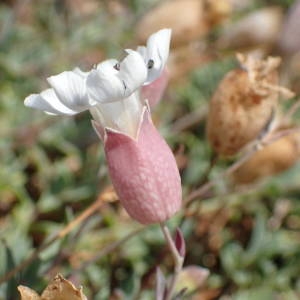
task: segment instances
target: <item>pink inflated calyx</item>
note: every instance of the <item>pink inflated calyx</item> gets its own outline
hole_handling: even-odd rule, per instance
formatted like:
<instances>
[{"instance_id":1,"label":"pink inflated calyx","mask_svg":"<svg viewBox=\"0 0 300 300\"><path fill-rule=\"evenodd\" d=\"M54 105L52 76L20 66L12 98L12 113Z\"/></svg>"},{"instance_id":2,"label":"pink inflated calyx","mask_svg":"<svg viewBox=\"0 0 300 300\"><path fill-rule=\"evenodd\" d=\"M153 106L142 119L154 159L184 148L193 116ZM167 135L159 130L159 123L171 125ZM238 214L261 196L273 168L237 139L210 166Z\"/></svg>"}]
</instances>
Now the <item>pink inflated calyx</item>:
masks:
<instances>
[{"instance_id":1,"label":"pink inflated calyx","mask_svg":"<svg viewBox=\"0 0 300 300\"><path fill-rule=\"evenodd\" d=\"M148 224L162 222L168 219L172 216L180 209L182 196L180 175L172 151L153 125L148 109L145 107L143 111L136 139L125 134L105 127L104 146L111 179L122 204L130 216L134 219L143 224Z\"/></svg>"},{"instance_id":2,"label":"pink inflated calyx","mask_svg":"<svg viewBox=\"0 0 300 300\"><path fill-rule=\"evenodd\" d=\"M155 80L149 84L148 85L144 85L141 90L141 94L143 99L147 99L150 106L150 107L154 107L155 106L160 102L168 84L169 80L169 72L166 67L164 69L160 76Z\"/></svg>"}]
</instances>

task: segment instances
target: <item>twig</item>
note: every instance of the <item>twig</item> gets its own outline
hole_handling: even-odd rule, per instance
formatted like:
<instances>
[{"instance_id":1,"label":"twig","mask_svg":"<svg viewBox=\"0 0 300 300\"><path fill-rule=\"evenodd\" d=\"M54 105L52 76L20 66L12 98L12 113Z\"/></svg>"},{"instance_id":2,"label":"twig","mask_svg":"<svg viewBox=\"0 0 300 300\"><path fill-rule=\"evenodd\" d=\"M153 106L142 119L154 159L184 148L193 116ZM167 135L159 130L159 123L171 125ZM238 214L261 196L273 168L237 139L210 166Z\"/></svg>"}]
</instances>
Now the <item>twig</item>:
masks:
<instances>
[{"instance_id":1,"label":"twig","mask_svg":"<svg viewBox=\"0 0 300 300\"><path fill-rule=\"evenodd\" d=\"M170 285L168 288L167 293L165 297L165 300L171 300L173 295L177 280L182 269L183 263L185 258L181 256L178 251L171 236L170 232L166 224L162 223L161 222L160 226L167 242L169 248L174 259L175 265L174 270L174 274L171 280Z\"/></svg>"},{"instance_id":2,"label":"twig","mask_svg":"<svg viewBox=\"0 0 300 300\"><path fill-rule=\"evenodd\" d=\"M0 278L0 285L5 282L9 280L19 272L23 270L25 268L40 255L41 252L51 245L55 241L64 237L83 221L95 213L95 211L101 207L103 203L103 202L100 197L99 199L86 209L78 216L66 226L51 238L43 244L42 244L26 259L13 269Z\"/></svg>"},{"instance_id":3,"label":"twig","mask_svg":"<svg viewBox=\"0 0 300 300\"><path fill-rule=\"evenodd\" d=\"M292 117L297 111L300 107L300 98L298 99L294 102L294 103L288 110L285 114L281 121L281 124L284 125L289 122Z\"/></svg>"}]
</instances>

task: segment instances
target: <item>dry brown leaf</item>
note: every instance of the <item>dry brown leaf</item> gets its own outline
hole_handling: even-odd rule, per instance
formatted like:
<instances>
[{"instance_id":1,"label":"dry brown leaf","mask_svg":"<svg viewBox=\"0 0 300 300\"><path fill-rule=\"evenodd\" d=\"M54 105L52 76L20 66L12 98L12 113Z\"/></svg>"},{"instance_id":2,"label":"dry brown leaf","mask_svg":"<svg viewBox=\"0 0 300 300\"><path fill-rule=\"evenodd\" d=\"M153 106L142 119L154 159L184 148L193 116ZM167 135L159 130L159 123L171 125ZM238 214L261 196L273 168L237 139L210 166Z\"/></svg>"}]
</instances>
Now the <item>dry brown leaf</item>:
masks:
<instances>
[{"instance_id":1,"label":"dry brown leaf","mask_svg":"<svg viewBox=\"0 0 300 300\"><path fill-rule=\"evenodd\" d=\"M81 288L77 289L71 282L65 279L62 275L58 274L53 280L46 288L43 292L41 296L40 296L34 291L27 287L23 286L19 286L18 289L21 295L21 300L88 300L83 293Z\"/></svg>"},{"instance_id":2,"label":"dry brown leaf","mask_svg":"<svg viewBox=\"0 0 300 300\"><path fill-rule=\"evenodd\" d=\"M18 286L18 289L21 296L21 300L41 300L40 296L33 290L25 286L20 286L22 285Z\"/></svg>"},{"instance_id":3,"label":"dry brown leaf","mask_svg":"<svg viewBox=\"0 0 300 300\"><path fill-rule=\"evenodd\" d=\"M203 286L205 283L209 275L209 270L205 268L195 265L191 265L184 268L183 269L180 274L176 288L179 291L185 288L187 289L187 292L191 292Z\"/></svg>"},{"instance_id":4,"label":"dry brown leaf","mask_svg":"<svg viewBox=\"0 0 300 300\"><path fill-rule=\"evenodd\" d=\"M219 299L219 297L221 293L221 291L217 289L213 289L209 290L201 291L192 296L191 300L208 300Z\"/></svg>"},{"instance_id":5,"label":"dry brown leaf","mask_svg":"<svg viewBox=\"0 0 300 300\"><path fill-rule=\"evenodd\" d=\"M83 295L82 288L77 289L71 282L62 277L62 275L58 274L43 292L41 296L41 300L71 300L69 299L76 300L84 300L88 299Z\"/></svg>"}]
</instances>

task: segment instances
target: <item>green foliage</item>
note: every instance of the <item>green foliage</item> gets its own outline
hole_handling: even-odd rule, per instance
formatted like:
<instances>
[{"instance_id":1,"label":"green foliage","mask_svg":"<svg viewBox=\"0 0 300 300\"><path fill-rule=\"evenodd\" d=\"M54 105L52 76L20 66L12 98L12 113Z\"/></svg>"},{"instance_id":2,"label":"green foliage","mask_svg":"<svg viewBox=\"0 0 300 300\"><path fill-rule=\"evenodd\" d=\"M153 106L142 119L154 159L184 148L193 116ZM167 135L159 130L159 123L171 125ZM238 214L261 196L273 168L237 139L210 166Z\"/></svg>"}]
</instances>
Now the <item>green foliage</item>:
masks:
<instances>
[{"instance_id":1,"label":"green foliage","mask_svg":"<svg viewBox=\"0 0 300 300\"><path fill-rule=\"evenodd\" d=\"M88 114L82 114L73 118L48 116L24 107L23 100L27 95L46 89L46 77L78 66L86 70L105 57L122 56L120 49L128 45L128 37L134 36L133 27L137 18L159 2L155 0L143 0L118 1L126 7L126 14L114 15L109 11L109 1L96 1L100 7L87 15L83 15L66 7L67 1L31 1L27 11L18 14L15 6L7 4L14 1L5 1L0 4L0 204L0 277L24 260L40 245L55 234L98 198L101 193L110 186L101 145L93 131ZM299 233L300 228L299 177L300 165L298 164L286 173L267 179L249 190L237 187L227 178L218 181L213 191L207 194L192 207L193 214L183 218L186 212L179 214L170 224L172 228L181 225L187 244L187 264L200 265L211 269L211 276L203 289L217 291L236 300L265 299L298 299L300 291L300 266ZM166 261L163 270L167 274L173 267L166 251L163 236L157 226L152 226L117 249L81 269L81 264L99 254L106 246L120 239L139 226L128 218L118 203L104 203L100 210L77 227L67 236L54 243L40 254L27 268L0 287L0 299L12 300L17 299L16 285L24 284L38 291L42 291L50 277L59 272L70 277L84 287L84 293L91 299L107 299L113 290L120 289L127 299L153 299L152 284L156 265ZM182 175L183 189L186 195L200 184L212 154L205 136L205 117L200 119L198 123L183 131L174 133L171 123L193 112L206 113L209 100L224 74L236 66L234 56L227 56L200 66L193 71L184 85L171 84L164 103L153 113L173 150L183 147L183 160ZM229 163L221 161L214 168L208 178L213 179L226 169ZM258 1L255 5L260 6L278 4L286 8L292 1ZM277 215L278 204L287 203L287 208L281 219Z\"/></svg>"}]
</instances>

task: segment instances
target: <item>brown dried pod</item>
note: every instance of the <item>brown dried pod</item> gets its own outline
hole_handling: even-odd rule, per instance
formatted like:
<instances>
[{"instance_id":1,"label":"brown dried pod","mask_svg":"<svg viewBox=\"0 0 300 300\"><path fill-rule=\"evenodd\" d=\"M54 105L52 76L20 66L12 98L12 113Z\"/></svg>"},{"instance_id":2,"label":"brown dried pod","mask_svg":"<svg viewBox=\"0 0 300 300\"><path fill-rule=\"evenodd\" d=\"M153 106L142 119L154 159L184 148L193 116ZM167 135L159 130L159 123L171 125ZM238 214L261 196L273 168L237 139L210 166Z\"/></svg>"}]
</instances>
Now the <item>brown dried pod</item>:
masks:
<instances>
[{"instance_id":1,"label":"brown dried pod","mask_svg":"<svg viewBox=\"0 0 300 300\"><path fill-rule=\"evenodd\" d=\"M254 57L238 54L237 57L242 67L228 72L219 84L211 100L210 105L207 122L207 136L210 143L216 153L226 156L234 155L247 144L257 138L270 122L274 114L278 100L279 92L285 92L289 98L292 95L285 89L278 86L278 74L277 69L280 63L280 58L273 57L269 57L265 60L254 59Z\"/></svg>"},{"instance_id":2,"label":"brown dried pod","mask_svg":"<svg viewBox=\"0 0 300 300\"><path fill-rule=\"evenodd\" d=\"M280 30L282 23L283 17L283 13L281 8L276 6L272 6L255 11L245 16L241 19L229 25L225 26L221 33L221 36L217 43L219 48L226 48L237 49L249 47L266 46L264 47L272 46L278 38L278 34Z\"/></svg>"},{"instance_id":3,"label":"brown dried pod","mask_svg":"<svg viewBox=\"0 0 300 300\"><path fill-rule=\"evenodd\" d=\"M137 37L140 42L143 42L147 40L148 36L162 28L172 28L172 47L182 44L181 45L197 39L207 34L213 25L220 22L228 13L230 9L227 0L174 0L170 1L165 1L156 6L141 18L136 27L137 29Z\"/></svg>"},{"instance_id":4,"label":"brown dried pod","mask_svg":"<svg viewBox=\"0 0 300 300\"><path fill-rule=\"evenodd\" d=\"M299 133L294 133L283 137L272 143L266 146L256 153L245 163L233 173L233 180L237 183L244 184L248 184L262 178L280 173L287 170L295 164L299 157L300 135Z\"/></svg>"}]
</instances>

